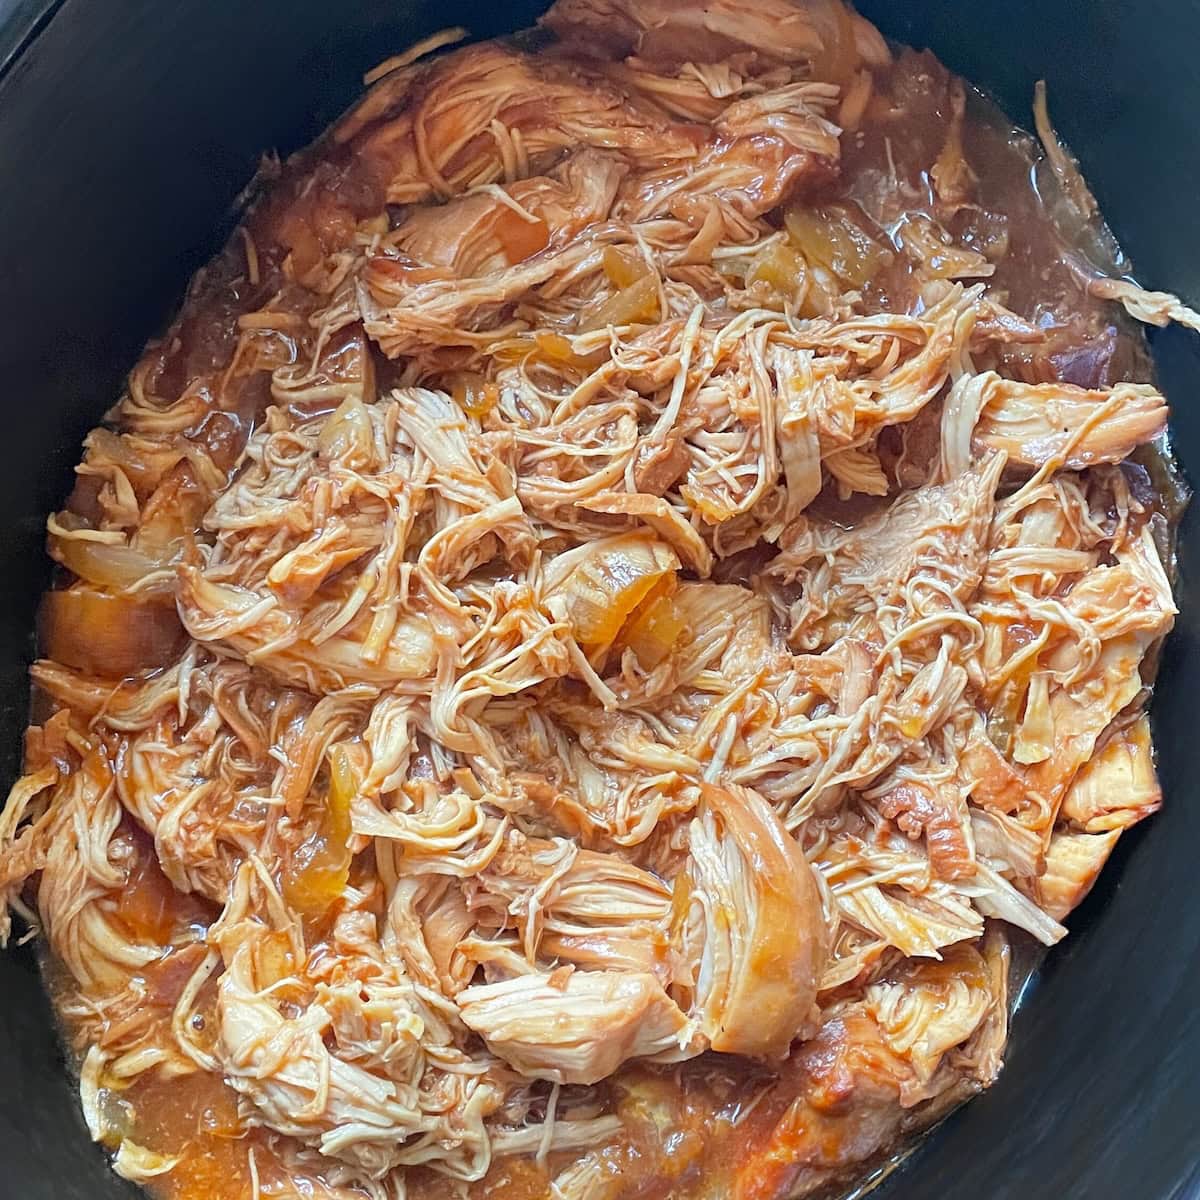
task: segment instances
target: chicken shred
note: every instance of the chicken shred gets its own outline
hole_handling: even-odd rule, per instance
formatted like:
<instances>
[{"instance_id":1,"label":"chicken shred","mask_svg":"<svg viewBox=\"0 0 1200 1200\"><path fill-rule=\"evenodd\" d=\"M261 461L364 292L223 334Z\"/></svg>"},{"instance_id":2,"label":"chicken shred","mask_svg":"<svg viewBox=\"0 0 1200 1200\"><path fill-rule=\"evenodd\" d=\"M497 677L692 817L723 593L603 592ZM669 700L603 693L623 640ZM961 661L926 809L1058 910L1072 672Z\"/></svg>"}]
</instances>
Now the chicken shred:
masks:
<instances>
[{"instance_id":1,"label":"chicken shred","mask_svg":"<svg viewBox=\"0 0 1200 1200\"><path fill-rule=\"evenodd\" d=\"M45 600L24 771L0 816L1 933L39 927L60 971L88 1126L124 1176L173 1200L303 1193L341 1200L430 1200L451 1183L479 1196L611 1200L649 1162L645 1195L688 1197L705 1174L738 1200L809 1194L997 1077L1007 1036L1011 927L1052 946L1126 829L1161 806L1146 706L1154 653L1174 622L1166 523L1138 461L1166 430L1167 402L1143 372L1055 370L1046 311L1014 289L1007 218L995 211L965 88L929 57L900 52L839 0L557 0L533 42L489 42L439 53L465 35L449 29L371 72L366 97L269 187L85 446L75 491L47 529L61 577ZM1182 301L1123 280L1075 280L1089 320L1117 301L1142 322L1198 324ZM164 1085L204 1100L209 1142L165 1139L151 1116ZM1095 206L1038 95L1037 118L1052 173L1083 220ZM921 97L938 107L933 137L892 145ZM187 1184L205 1154L227 1167L221 1184ZM717 1109L739 1140L705 1147Z\"/></svg>"}]
</instances>

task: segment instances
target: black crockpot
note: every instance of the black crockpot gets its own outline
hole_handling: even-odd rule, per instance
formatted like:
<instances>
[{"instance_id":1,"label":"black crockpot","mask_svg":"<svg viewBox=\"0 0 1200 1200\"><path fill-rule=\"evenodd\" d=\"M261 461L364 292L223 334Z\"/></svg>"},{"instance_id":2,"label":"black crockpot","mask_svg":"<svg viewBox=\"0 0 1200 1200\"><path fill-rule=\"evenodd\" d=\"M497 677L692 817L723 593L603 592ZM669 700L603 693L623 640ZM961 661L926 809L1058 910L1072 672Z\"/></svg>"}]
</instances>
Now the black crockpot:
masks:
<instances>
[{"instance_id":1,"label":"black crockpot","mask_svg":"<svg viewBox=\"0 0 1200 1200\"><path fill-rule=\"evenodd\" d=\"M146 337L162 327L190 274L216 250L233 223L232 204L264 149L288 153L312 138L353 99L364 70L434 29L459 22L486 37L532 23L537 3L406 0L0 0L0 381L6 425L0 445L0 573L8 594L0 613L0 751L6 784L17 771L35 601L47 578L42 522L67 492L81 437L111 403ZM1014 1023L1007 1067L995 1088L951 1117L872 1195L877 1200L1065 1200L1179 1200L1200 1195L1200 657L1200 514L1194 506L1182 529L1179 624L1169 643L1153 709L1166 811L1124 837L1094 894L1070 920L1072 934L1032 980ZM1025 124L1035 79L1047 78L1056 124L1076 153L1141 282L1200 302L1200 138L1195 130L1200 101L1198 0L889 0L860 7L893 38L933 49L949 66L991 91L1015 120ZM23 1200L128 1200L138 1192L111 1174L82 1124L29 949L0 956L0 1196ZM1200 336L1171 328L1152 337L1160 378L1174 409L1173 436L1184 466L1200 472Z\"/></svg>"}]
</instances>

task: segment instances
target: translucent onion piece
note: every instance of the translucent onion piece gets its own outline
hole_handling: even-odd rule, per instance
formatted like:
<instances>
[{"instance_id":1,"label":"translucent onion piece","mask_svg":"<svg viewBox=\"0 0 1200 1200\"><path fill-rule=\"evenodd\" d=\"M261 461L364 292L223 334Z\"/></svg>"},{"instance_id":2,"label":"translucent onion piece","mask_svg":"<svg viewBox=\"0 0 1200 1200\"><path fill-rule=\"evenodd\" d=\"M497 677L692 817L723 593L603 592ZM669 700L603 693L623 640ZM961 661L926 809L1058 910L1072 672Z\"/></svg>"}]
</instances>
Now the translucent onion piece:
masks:
<instances>
[{"instance_id":1,"label":"translucent onion piece","mask_svg":"<svg viewBox=\"0 0 1200 1200\"><path fill-rule=\"evenodd\" d=\"M810 0L805 13L818 32L822 43L822 50L813 57L811 69L812 78L819 81L845 84L858 66L859 60L853 19L849 9L841 0Z\"/></svg>"},{"instance_id":2,"label":"translucent onion piece","mask_svg":"<svg viewBox=\"0 0 1200 1200\"><path fill-rule=\"evenodd\" d=\"M465 371L456 374L449 382L452 397L457 405L468 415L479 417L485 415L493 409L499 401L500 394L498 385L487 381L478 373Z\"/></svg>"},{"instance_id":3,"label":"translucent onion piece","mask_svg":"<svg viewBox=\"0 0 1200 1200\"><path fill-rule=\"evenodd\" d=\"M808 286L808 271L804 257L788 242L781 241L773 243L754 256L744 279L747 287L759 282L765 283L783 299L791 300L798 305L803 302Z\"/></svg>"},{"instance_id":4,"label":"translucent onion piece","mask_svg":"<svg viewBox=\"0 0 1200 1200\"><path fill-rule=\"evenodd\" d=\"M335 745L330 754L330 780L325 804L317 830L295 851L283 874L282 887L284 898L292 908L306 916L320 916L343 893L347 885L351 856L349 845L351 834L350 804L358 788L345 747Z\"/></svg>"},{"instance_id":5,"label":"translucent onion piece","mask_svg":"<svg viewBox=\"0 0 1200 1200\"><path fill-rule=\"evenodd\" d=\"M671 594L651 594L632 616L623 635L624 644L633 651L643 668L654 669L668 657L686 627L686 623Z\"/></svg>"},{"instance_id":6,"label":"translucent onion piece","mask_svg":"<svg viewBox=\"0 0 1200 1200\"><path fill-rule=\"evenodd\" d=\"M109 544L69 537L52 536L49 540L50 554L60 563L82 579L105 588L120 590L133 588L149 575L166 567L168 561L160 560L128 545Z\"/></svg>"},{"instance_id":7,"label":"translucent onion piece","mask_svg":"<svg viewBox=\"0 0 1200 1200\"><path fill-rule=\"evenodd\" d=\"M123 1139L120 1144L113 1162L113 1167L117 1174L135 1183L141 1183L172 1171L181 1160L181 1156L166 1156L148 1149L128 1139Z\"/></svg>"},{"instance_id":8,"label":"translucent onion piece","mask_svg":"<svg viewBox=\"0 0 1200 1200\"><path fill-rule=\"evenodd\" d=\"M995 268L979 251L958 245L934 222L920 214L908 214L897 227L895 235L909 257L918 265L925 276L937 279L964 279L990 276Z\"/></svg>"},{"instance_id":9,"label":"translucent onion piece","mask_svg":"<svg viewBox=\"0 0 1200 1200\"><path fill-rule=\"evenodd\" d=\"M602 267L610 282L619 288L626 288L648 274L648 268L644 260L631 251L614 246L606 246L602 256Z\"/></svg>"},{"instance_id":10,"label":"translucent onion piece","mask_svg":"<svg viewBox=\"0 0 1200 1200\"><path fill-rule=\"evenodd\" d=\"M162 597L111 593L80 584L64 590L52 591L44 596L39 617L40 644L45 655L59 663L98 677L118 678L171 662L183 648L186 637L173 603Z\"/></svg>"},{"instance_id":11,"label":"translucent onion piece","mask_svg":"<svg viewBox=\"0 0 1200 1200\"><path fill-rule=\"evenodd\" d=\"M168 942L175 925L178 894L162 870L156 857L147 856L139 859L117 901L117 914L136 939L163 944Z\"/></svg>"},{"instance_id":12,"label":"translucent onion piece","mask_svg":"<svg viewBox=\"0 0 1200 1200\"><path fill-rule=\"evenodd\" d=\"M791 239L808 261L825 267L854 288L863 286L890 260L891 254L874 239L854 218L845 206L832 205L827 207L814 209L797 206L789 207L785 215L785 223Z\"/></svg>"},{"instance_id":13,"label":"translucent onion piece","mask_svg":"<svg viewBox=\"0 0 1200 1200\"><path fill-rule=\"evenodd\" d=\"M360 469L369 464L372 458L374 437L370 417L363 402L358 397L347 397L322 426L318 440L318 452L324 461L337 461L349 469Z\"/></svg>"},{"instance_id":14,"label":"translucent onion piece","mask_svg":"<svg viewBox=\"0 0 1200 1200\"><path fill-rule=\"evenodd\" d=\"M628 534L602 539L579 548L557 586L552 585L549 593L563 597L575 637L581 645L589 648L609 645L614 641L628 617L658 583L679 569L679 560L669 548L654 538L639 534Z\"/></svg>"},{"instance_id":15,"label":"translucent onion piece","mask_svg":"<svg viewBox=\"0 0 1200 1200\"><path fill-rule=\"evenodd\" d=\"M603 348L584 354L577 352L571 340L562 334L543 330L536 333L533 340L540 356L550 362L577 369L590 371L601 364L607 356L607 350Z\"/></svg>"},{"instance_id":16,"label":"translucent onion piece","mask_svg":"<svg viewBox=\"0 0 1200 1200\"><path fill-rule=\"evenodd\" d=\"M660 314L658 280L648 273L597 304L584 309L580 314L579 331L584 332L614 326L620 326L658 321Z\"/></svg>"}]
</instances>

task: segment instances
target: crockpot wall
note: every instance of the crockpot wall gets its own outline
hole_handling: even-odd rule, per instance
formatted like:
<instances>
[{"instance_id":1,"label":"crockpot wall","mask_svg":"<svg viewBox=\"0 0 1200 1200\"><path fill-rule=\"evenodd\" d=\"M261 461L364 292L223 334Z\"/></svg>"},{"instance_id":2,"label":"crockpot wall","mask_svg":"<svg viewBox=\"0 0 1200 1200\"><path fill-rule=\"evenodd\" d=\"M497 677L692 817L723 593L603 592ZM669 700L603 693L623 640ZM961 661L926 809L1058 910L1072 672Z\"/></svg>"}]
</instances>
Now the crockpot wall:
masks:
<instances>
[{"instance_id":1,"label":"crockpot wall","mask_svg":"<svg viewBox=\"0 0 1200 1200\"><path fill-rule=\"evenodd\" d=\"M112 401L144 338L160 328L192 270L214 252L232 221L232 203L265 148L288 152L311 138L353 98L361 72L434 28L461 22L483 37L531 22L538 4L422 3L196 0L0 0L0 377L6 420L0 451L0 575L8 592L0 617L0 758L6 785L16 768L34 604L46 578L41 522L68 489L80 438ZM1182 616L1168 650L1154 710L1166 798L1166 812L1124 838L1096 893L1071 920L1073 934L1031 985L1015 1022L1007 1069L994 1089L953 1116L873 1193L876 1198L1170 1200L1200 1195L1200 901L1195 891L1200 850L1200 652L1200 520L1194 508L1183 529ZM991 91L1025 125L1034 79L1046 77L1055 121L1078 155L1112 225L1148 286L1171 288L1200 303L1200 147L1192 117L1200 108L1200 7L1195 0L1009 0L1005 3L863 1L862 7L893 37L933 48L949 64ZM137 1193L110 1174L86 1134L67 1080L30 953L0 956L0 1195L32 1200L105 1200ZM1161 377L1175 410L1174 436L1181 458L1200 472L1200 426L1193 394L1200 383L1200 338L1172 329L1153 337Z\"/></svg>"}]
</instances>

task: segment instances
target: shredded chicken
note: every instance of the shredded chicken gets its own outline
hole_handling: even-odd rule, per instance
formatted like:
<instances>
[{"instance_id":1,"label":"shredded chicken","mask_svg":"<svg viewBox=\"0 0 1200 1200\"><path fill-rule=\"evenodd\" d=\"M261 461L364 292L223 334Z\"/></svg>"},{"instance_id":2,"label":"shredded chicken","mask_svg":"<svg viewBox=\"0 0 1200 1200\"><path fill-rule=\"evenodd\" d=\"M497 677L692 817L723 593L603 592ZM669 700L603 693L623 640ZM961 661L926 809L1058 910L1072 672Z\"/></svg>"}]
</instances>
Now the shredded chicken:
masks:
<instances>
[{"instance_id":1,"label":"shredded chicken","mask_svg":"<svg viewBox=\"0 0 1200 1200\"><path fill-rule=\"evenodd\" d=\"M1167 401L1142 374L1075 382L1021 354L1045 348L1054 303L1011 299L1010 235L977 167L966 88L926 56L894 57L880 34L838 0L560 0L543 19L538 52L495 41L428 57L464 36L449 29L372 71L365 99L278 175L85 446L74 493L47 527L60 578L45 600L24 771L0 817L1 929L39 927L60 968L87 1123L122 1175L178 1200L230 1195L424 1200L481 1180L478 1194L609 1200L639 1171L648 1196L694 1196L695 1179L760 1200L815 1190L997 1077L1007 1036L1010 925L1051 946L1126 829L1161 806L1145 706L1154 652L1174 621L1165 520L1133 456L1166 430ZM1077 284L1093 318L1111 300L1150 323L1198 320L1175 296L1095 278ZM1095 206L1038 96L1037 118L1054 176L1084 219ZM205 1115L196 1133L164 1142L163 1083ZM934 136L905 137L911 106L936 107ZM198 1161L218 1163L228 1190L186 1183Z\"/></svg>"},{"instance_id":2,"label":"shredded chicken","mask_svg":"<svg viewBox=\"0 0 1200 1200\"><path fill-rule=\"evenodd\" d=\"M669 1059L684 1057L691 1051L694 1034L683 1014L653 977L630 972L578 971L567 969L560 983L552 975L522 975L509 980L468 988L457 997L465 1024L483 1037L490 1049L524 1074L561 1083L593 1083L611 1074L621 1062L630 1057Z\"/></svg>"},{"instance_id":3,"label":"shredded chicken","mask_svg":"<svg viewBox=\"0 0 1200 1200\"><path fill-rule=\"evenodd\" d=\"M1105 278L1092 281L1088 289L1095 295L1121 303L1128 313L1137 320L1163 328L1173 321L1193 330L1200 331L1200 314L1186 305L1176 296L1170 293L1146 290L1127 280Z\"/></svg>"}]
</instances>

